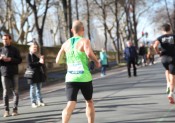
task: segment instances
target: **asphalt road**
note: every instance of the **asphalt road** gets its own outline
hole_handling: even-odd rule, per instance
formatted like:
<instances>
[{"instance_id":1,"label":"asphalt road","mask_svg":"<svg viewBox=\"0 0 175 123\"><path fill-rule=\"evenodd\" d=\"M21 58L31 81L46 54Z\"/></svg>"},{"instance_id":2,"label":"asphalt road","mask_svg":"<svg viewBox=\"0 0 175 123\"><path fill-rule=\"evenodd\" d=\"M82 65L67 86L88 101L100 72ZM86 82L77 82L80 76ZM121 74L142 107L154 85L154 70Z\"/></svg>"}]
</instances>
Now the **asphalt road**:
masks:
<instances>
[{"instance_id":1,"label":"asphalt road","mask_svg":"<svg viewBox=\"0 0 175 123\"><path fill-rule=\"evenodd\" d=\"M175 105L169 104L166 93L165 94L166 85L164 73L164 69L160 63L156 63L155 65L143 67L138 68L138 76L129 78L127 76L126 68L118 68L107 71L107 76L101 78L99 73L93 75L94 79L94 101L95 105L96 113L95 123L175 123ZM28 90L20 95L20 100L19 111L19 115L14 117L11 116L6 118L2 118L3 112L3 106L4 105L0 104L0 123L61 123L61 113L66 104L66 101L64 87L64 83L57 83L43 88L43 99L47 105L44 107L39 107L35 109L31 108ZM79 94L77 106L71 117L70 123L87 123L85 112L85 105L84 100L80 92Z\"/></svg>"}]
</instances>

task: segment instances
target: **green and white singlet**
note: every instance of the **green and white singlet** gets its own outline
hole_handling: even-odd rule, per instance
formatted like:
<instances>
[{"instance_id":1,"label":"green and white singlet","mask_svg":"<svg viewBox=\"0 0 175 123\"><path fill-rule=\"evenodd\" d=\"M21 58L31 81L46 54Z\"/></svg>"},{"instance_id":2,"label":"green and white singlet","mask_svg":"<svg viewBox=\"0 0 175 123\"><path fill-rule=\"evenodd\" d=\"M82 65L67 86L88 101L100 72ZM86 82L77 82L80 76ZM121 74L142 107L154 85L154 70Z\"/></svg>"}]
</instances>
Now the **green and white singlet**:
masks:
<instances>
[{"instance_id":1,"label":"green and white singlet","mask_svg":"<svg viewBox=\"0 0 175 123\"><path fill-rule=\"evenodd\" d=\"M79 41L83 38L82 37L76 36L77 37L73 37L69 39L70 43L71 43L71 47L69 51L66 52L67 71L66 78L66 82L88 82L92 81L92 76L89 70L88 63L88 59L85 53L86 52L82 52L76 49L76 46L78 42Z\"/></svg>"}]
</instances>

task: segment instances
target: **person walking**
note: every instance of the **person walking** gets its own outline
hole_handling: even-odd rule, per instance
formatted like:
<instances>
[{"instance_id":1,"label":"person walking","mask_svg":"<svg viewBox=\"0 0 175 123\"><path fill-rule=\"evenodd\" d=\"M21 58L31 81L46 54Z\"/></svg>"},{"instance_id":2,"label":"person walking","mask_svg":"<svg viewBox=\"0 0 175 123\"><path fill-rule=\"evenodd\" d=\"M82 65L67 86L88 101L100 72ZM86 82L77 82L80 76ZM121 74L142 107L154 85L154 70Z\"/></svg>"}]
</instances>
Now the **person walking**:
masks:
<instances>
[{"instance_id":1,"label":"person walking","mask_svg":"<svg viewBox=\"0 0 175 123\"><path fill-rule=\"evenodd\" d=\"M44 56L42 56L38 57L37 54L38 48L38 44L35 42L34 42L30 45L29 50L29 52L27 56L27 67L32 69L34 71L34 75L32 79L30 79L28 78L27 80L30 85L30 94L31 104L32 108L37 108L39 106L45 106L45 103L43 101L41 91L43 81L44 83L46 79L46 74L44 70Z\"/></svg>"},{"instance_id":2,"label":"person walking","mask_svg":"<svg viewBox=\"0 0 175 123\"><path fill-rule=\"evenodd\" d=\"M73 22L72 28L71 30L73 34L73 37L67 40L61 47L56 58L56 63L59 63L65 54L66 55L67 69L66 80L65 78L66 84L66 91L67 101L68 99L67 105L64 109L62 113L62 123L68 123L70 119L72 113L75 108L77 101L77 94L80 89L85 99L86 105L86 114L88 122L89 123L94 123L95 116L95 112L93 100L92 95L93 95L93 91L92 76L89 70L88 65L88 59L90 59L94 62L96 67L98 68L100 67L100 63L93 52L90 43L89 39L87 39L83 38L84 34L84 27L82 22L78 20L77 20Z\"/></svg>"},{"instance_id":3,"label":"person walking","mask_svg":"<svg viewBox=\"0 0 175 123\"><path fill-rule=\"evenodd\" d=\"M102 77L106 75L106 68L108 64L107 58L107 54L105 49L103 47L100 53L100 57L101 69L101 75Z\"/></svg>"},{"instance_id":4,"label":"person walking","mask_svg":"<svg viewBox=\"0 0 175 123\"><path fill-rule=\"evenodd\" d=\"M139 49L139 53L140 59L139 59L141 63L142 66L145 66L146 64L146 49L143 43L141 43Z\"/></svg>"},{"instance_id":5,"label":"person walking","mask_svg":"<svg viewBox=\"0 0 175 123\"><path fill-rule=\"evenodd\" d=\"M162 27L162 33L164 34L157 38L157 39L154 44L155 52L161 56L161 60L162 64L165 69L165 74L167 83L167 87L166 91L168 94L168 98L170 103L173 104L175 103L174 98L174 93L175 77L175 34L172 34L172 32L170 24L163 24ZM161 47L161 50L159 50L159 43Z\"/></svg>"},{"instance_id":6,"label":"person walking","mask_svg":"<svg viewBox=\"0 0 175 123\"><path fill-rule=\"evenodd\" d=\"M7 117L10 116L9 98L9 94L11 89L13 93L13 107L12 114L10 115L14 116L18 115L18 106L19 100L18 87L19 83L18 70L18 65L22 62L22 58L21 58L19 50L15 47L11 45L12 39L10 35L8 34L4 34L2 38L3 46L0 50L0 62L1 70L0 68L1 74L1 79L3 90L3 101L5 108L4 114L3 117Z\"/></svg>"},{"instance_id":7,"label":"person walking","mask_svg":"<svg viewBox=\"0 0 175 123\"><path fill-rule=\"evenodd\" d=\"M154 59L155 51L153 45L154 44L150 44L150 45L148 49L148 55L147 53L148 63L149 65L153 65L154 63Z\"/></svg>"},{"instance_id":8,"label":"person walking","mask_svg":"<svg viewBox=\"0 0 175 123\"><path fill-rule=\"evenodd\" d=\"M128 77L131 77L131 63L133 66L133 73L136 78L137 74L137 71L136 66L137 56L138 58L136 48L133 46L131 41L128 41L127 44L127 46L124 51L125 61L126 59L127 65Z\"/></svg>"}]
</instances>

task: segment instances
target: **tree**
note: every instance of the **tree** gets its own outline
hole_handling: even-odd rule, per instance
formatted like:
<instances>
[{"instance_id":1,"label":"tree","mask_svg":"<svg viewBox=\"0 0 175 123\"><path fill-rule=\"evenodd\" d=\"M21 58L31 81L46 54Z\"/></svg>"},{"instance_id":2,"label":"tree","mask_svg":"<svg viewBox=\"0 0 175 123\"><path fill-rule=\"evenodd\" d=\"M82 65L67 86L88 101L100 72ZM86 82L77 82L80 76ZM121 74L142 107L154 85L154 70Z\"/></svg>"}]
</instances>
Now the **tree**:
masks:
<instances>
[{"instance_id":1,"label":"tree","mask_svg":"<svg viewBox=\"0 0 175 123\"><path fill-rule=\"evenodd\" d=\"M79 14L78 3L79 3L78 0L75 0L76 10L76 19L79 20Z\"/></svg>"},{"instance_id":2,"label":"tree","mask_svg":"<svg viewBox=\"0 0 175 123\"><path fill-rule=\"evenodd\" d=\"M119 5L118 0L115 0L115 9L116 21L115 19L116 23L116 34L117 40L116 38L117 42L117 53L118 59L118 63L120 63L120 44L119 46L120 43L120 39L119 41L120 37L119 28L120 28L119 23L118 14L119 12L118 7L119 9L118 5L118 3Z\"/></svg>"},{"instance_id":3,"label":"tree","mask_svg":"<svg viewBox=\"0 0 175 123\"><path fill-rule=\"evenodd\" d=\"M164 0L165 2L166 9L168 18L169 20L169 24L170 22L171 27L173 27L173 24L171 20L172 20L170 15L168 7L167 0ZM175 31L175 29L173 28L172 29L174 33Z\"/></svg>"},{"instance_id":4,"label":"tree","mask_svg":"<svg viewBox=\"0 0 175 123\"><path fill-rule=\"evenodd\" d=\"M86 0L87 14L87 23L88 35L89 39L91 39L90 28L90 13L89 6L89 2L90 1Z\"/></svg>"},{"instance_id":5,"label":"tree","mask_svg":"<svg viewBox=\"0 0 175 123\"><path fill-rule=\"evenodd\" d=\"M21 7L20 7L14 3L16 9L15 9L13 14L14 18L17 18L13 20L16 22L13 25L13 26L16 31L18 35L18 37L16 41L17 43L21 42L23 44L27 44L27 39L28 33L33 31L34 29L34 24L32 25L33 24L29 24L29 22L28 18L32 13L32 11L28 5L22 0L21 1ZM20 22L20 26L18 28L17 23L18 22ZM19 19L17 17L18 15Z\"/></svg>"},{"instance_id":6,"label":"tree","mask_svg":"<svg viewBox=\"0 0 175 123\"><path fill-rule=\"evenodd\" d=\"M67 30L69 30L69 36L72 36L71 27L72 29L72 11L71 4L71 0L68 0L68 3L67 0L62 0L64 14L66 23L67 28L66 26ZM68 33L67 36L68 38Z\"/></svg>"},{"instance_id":7,"label":"tree","mask_svg":"<svg viewBox=\"0 0 175 123\"><path fill-rule=\"evenodd\" d=\"M169 3L172 3L172 1L160 0L159 1L155 1L155 5L156 3L158 7L159 6L155 11L154 13L155 13L153 17L151 19L155 27L157 26L159 27L164 23L168 23L166 22L170 23L171 27L172 25L172 30L175 34L174 30L175 32L175 1L173 1L173 5L174 6L170 6L171 4ZM157 29L160 30L160 28ZM160 21L157 21L158 20Z\"/></svg>"},{"instance_id":8,"label":"tree","mask_svg":"<svg viewBox=\"0 0 175 123\"><path fill-rule=\"evenodd\" d=\"M67 0L69 1L69 8L68 6L69 14L69 32L71 38L72 36L73 35L71 31L72 25L72 13L71 0Z\"/></svg>"},{"instance_id":9,"label":"tree","mask_svg":"<svg viewBox=\"0 0 175 123\"><path fill-rule=\"evenodd\" d=\"M49 0L45 0L45 4L44 5L45 7L43 11L44 11L43 13L43 17L41 23L41 25L39 25L40 21L39 23L39 16L38 18L39 10L38 10L40 3L41 5L41 1L36 1L34 0L32 5L31 0L26 0L26 1L29 5L33 11L34 15L34 17L36 28L38 34L38 38L40 47L40 53L43 54L43 33L45 21L47 13L49 6Z\"/></svg>"},{"instance_id":10,"label":"tree","mask_svg":"<svg viewBox=\"0 0 175 123\"><path fill-rule=\"evenodd\" d=\"M105 39L104 46L107 51L107 27L108 29L106 21L107 17L107 13L106 8L108 6L112 3L114 2L112 1L113 2L109 2L102 0L101 0L100 4L97 0L94 0L95 2L101 10L102 12L103 23L104 29L104 33Z\"/></svg>"}]
</instances>

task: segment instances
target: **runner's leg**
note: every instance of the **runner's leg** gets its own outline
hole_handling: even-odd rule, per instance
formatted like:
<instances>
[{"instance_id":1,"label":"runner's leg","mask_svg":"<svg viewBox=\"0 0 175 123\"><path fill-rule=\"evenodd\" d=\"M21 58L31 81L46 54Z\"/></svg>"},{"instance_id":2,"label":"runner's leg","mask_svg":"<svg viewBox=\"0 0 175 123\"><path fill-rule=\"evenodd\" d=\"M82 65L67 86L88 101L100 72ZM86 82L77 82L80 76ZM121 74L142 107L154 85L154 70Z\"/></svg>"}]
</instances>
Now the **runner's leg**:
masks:
<instances>
[{"instance_id":1,"label":"runner's leg","mask_svg":"<svg viewBox=\"0 0 175 123\"><path fill-rule=\"evenodd\" d=\"M87 101L86 102L86 114L88 121L88 123L94 123L95 115L95 110L93 100L92 99Z\"/></svg>"},{"instance_id":2,"label":"runner's leg","mask_svg":"<svg viewBox=\"0 0 175 123\"><path fill-rule=\"evenodd\" d=\"M66 108L63 110L62 115L62 123L68 123L70 119L72 113L75 108L76 104L76 101L68 101Z\"/></svg>"},{"instance_id":3,"label":"runner's leg","mask_svg":"<svg viewBox=\"0 0 175 123\"><path fill-rule=\"evenodd\" d=\"M166 92L169 93L170 89L170 74L168 70L165 70L165 74L167 83L167 87Z\"/></svg>"}]
</instances>

